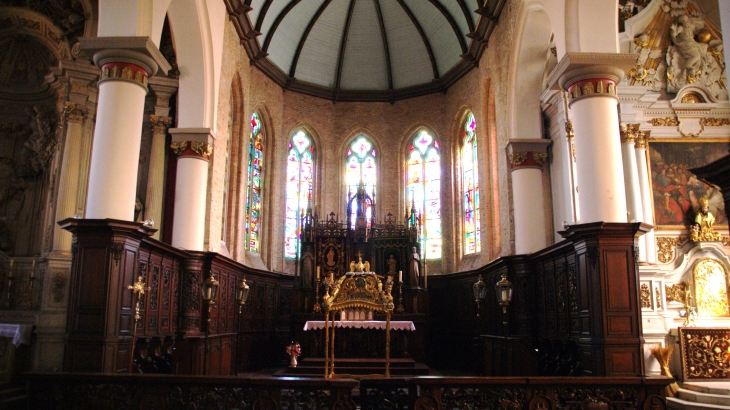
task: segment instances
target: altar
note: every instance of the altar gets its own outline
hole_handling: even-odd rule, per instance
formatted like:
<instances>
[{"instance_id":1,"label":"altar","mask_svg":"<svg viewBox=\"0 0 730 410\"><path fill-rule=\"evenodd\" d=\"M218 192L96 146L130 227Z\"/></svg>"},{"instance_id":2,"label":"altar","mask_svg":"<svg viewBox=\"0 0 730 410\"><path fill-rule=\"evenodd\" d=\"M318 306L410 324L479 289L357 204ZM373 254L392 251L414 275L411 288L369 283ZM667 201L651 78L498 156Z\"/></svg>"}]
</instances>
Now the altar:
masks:
<instances>
[{"instance_id":1,"label":"altar","mask_svg":"<svg viewBox=\"0 0 730 410\"><path fill-rule=\"evenodd\" d=\"M308 209L300 223L300 244L295 277L294 297L292 301L292 340L300 343L303 362L325 366L333 355L337 362L378 361L386 359L386 351L396 362L423 363L425 356L425 331L427 327L428 293L417 278L420 267L419 216L412 208L400 219L389 212L383 220L378 221L375 211L375 202L361 187L348 200L344 222L333 212L321 221L316 210ZM390 340L389 324L393 334Z\"/></svg>"}]
</instances>

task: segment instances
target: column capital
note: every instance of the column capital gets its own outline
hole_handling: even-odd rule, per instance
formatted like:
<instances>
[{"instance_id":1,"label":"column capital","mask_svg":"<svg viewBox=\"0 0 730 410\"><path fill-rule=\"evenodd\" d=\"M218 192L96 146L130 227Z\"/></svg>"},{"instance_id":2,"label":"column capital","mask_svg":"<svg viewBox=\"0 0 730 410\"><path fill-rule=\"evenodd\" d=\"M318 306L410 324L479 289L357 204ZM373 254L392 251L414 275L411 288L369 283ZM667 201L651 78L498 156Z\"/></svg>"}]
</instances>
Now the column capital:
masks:
<instances>
[{"instance_id":1,"label":"column capital","mask_svg":"<svg viewBox=\"0 0 730 410\"><path fill-rule=\"evenodd\" d=\"M154 115L150 115L150 124L153 134L153 135L160 134L166 134L169 126L173 118L165 116L157 115L152 114Z\"/></svg>"},{"instance_id":2,"label":"column capital","mask_svg":"<svg viewBox=\"0 0 730 410\"><path fill-rule=\"evenodd\" d=\"M80 38L81 49L93 55L93 61L102 71L100 83L106 80L113 80L128 81L140 84L146 88L149 76L153 76L159 69L165 73L170 69L170 65L152 41L147 37L96 37L92 38Z\"/></svg>"},{"instance_id":3,"label":"column capital","mask_svg":"<svg viewBox=\"0 0 730 410\"><path fill-rule=\"evenodd\" d=\"M651 136L651 131L649 130L645 131L643 130L639 130L635 142L635 148L638 149L646 149L648 146L648 142L654 139Z\"/></svg>"},{"instance_id":4,"label":"column capital","mask_svg":"<svg viewBox=\"0 0 730 410\"><path fill-rule=\"evenodd\" d=\"M547 148L551 145L552 141L547 139L511 139L508 143L507 147L508 155L508 159L510 163L510 169L513 171L518 169L531 168L541 169L546 162L548 157Z\"/></svg>"},{"instance_id":5,"label":"column capital","mask_svg":"<svg viewBox=\"0 0 730 410\"><path fill-rule=\"evenodd\" d=\"M175 141L171 143L170 147L178 157L195 157L203 159L207 161L212 153L213 149L213 145L208 143L195 141Z\"/></svg>"},{"instance_id":6,"label":"column capital","mask_svg":"<svg viewBox=\"0 0 730 410\"><path fill-rule=\"evenodd\" d=\"M561 89L569 92L571 103L579 99L595 96L607 96L616 97L616 86L623 78L625 72L635 65L636 54L600 53L566 53L548 77L548 83L554 89Z\"/></svg>"},{"instance_id":7,"label":"column capital","mask_svg":"<svg viewBox=\"0 0 730 410\"><path fill-rule=\"evenodd\" d=\"M82 123L84 119L88 117L88 109L85 104L80 104L71 102L67 102L64 107L63 114L66 120L70 123Z\"/></svg>"}]
</instances>

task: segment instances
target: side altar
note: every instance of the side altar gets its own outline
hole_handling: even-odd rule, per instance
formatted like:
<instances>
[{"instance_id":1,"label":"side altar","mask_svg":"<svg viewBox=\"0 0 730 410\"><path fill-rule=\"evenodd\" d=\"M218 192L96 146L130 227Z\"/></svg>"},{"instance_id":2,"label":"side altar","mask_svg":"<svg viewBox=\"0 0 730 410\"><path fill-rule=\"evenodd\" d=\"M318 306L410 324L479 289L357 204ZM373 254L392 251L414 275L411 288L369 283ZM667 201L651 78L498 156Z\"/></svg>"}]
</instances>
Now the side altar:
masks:
<instances>
[{"instance_id":1,"label":"side altar","mask_svg":"<svg viewBox=\"0 0 730 410\"><path fill-rule=\"evenodd\" d=\"M323 220L309 208L301 219L300 230L300 244L291 319L292 340L300 342L304 364L308 358L323 361L326 341L324 329L304 331L305 323L312 321L323 321L329 307L326 297L332 297L332 285L347 283L346 278L373 278L383 286L389 286L393 307L386 313L384 309L362 308L348 308L338 309L339 314L329 320L356 321L386 321L389 314L392 321L411 321L416 331L393 331L390 342L386 343L385 332L354 326L338 327L337 338L331 347L336 358L345 360L382 359L386 346L390 348L390 355L396 364L401 360L423 362L425 358L425 334L428 310L428 293L424 287L420 257L419 216L410 208L403 221L398 221L391 212L381 221L377 220L374 201L361 185L347 203L346 219L343 223L333 211Z\"/></svg>"}]
</instances>

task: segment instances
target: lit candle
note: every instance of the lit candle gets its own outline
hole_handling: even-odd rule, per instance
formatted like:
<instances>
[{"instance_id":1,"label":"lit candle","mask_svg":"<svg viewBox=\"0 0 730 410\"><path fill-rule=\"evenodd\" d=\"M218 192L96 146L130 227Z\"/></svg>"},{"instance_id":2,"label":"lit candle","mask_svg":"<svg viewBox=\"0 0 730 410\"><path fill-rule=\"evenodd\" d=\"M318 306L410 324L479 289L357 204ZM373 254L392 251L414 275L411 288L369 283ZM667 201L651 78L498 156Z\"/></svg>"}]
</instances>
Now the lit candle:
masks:
<instances>
[{"instance_id":1,"label":"lit candle","mask_svg":"<svg viewBox=\"0 0 730 410\"><path fill-rule=\"evenodd\" d=\"M399 271L398 274L399 282L402 282L402 271Z\"/></svg>"},{"instance_id":2,"label":"lit candle","mask_svg":"<svg viewBox=\"0 0 730 410\"><path fill-rule=\"evenodd\" d=\"M316 277L317 281L319 280L320 276L320 266L317 266L316 271Z\"/></svg>"}]
</instances>

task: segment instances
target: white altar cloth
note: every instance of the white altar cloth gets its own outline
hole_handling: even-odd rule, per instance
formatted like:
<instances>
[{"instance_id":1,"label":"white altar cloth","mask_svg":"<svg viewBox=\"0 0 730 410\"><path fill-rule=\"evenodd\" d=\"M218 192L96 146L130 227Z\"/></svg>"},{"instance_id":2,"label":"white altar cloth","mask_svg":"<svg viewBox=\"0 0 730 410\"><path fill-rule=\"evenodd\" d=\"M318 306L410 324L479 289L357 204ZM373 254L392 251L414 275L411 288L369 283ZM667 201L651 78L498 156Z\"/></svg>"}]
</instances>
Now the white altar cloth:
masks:
<instances>
[{"instance_id":1,"label":"white altar cloth","mask_svg":"<svg viewBox=\"0 0 730 410\"><path fill-rule=\"evenodd\" d=\"M23 344L30 344L31 337L32 333L33 325L29 324L0 324L0 337L11 338L13 345L17 347Z\"/></svg>"},{"instance_id":2,"label":"white altar cloth","mask_svg":"<svg viewBox=\"0 0 730 410\"><path fill-rule=\"evenodd\" d=\"M379 329L386 330L386 321L334 321L334 326L337 328L352 328L375 329ZM416 331L415 324L411 321L390 321L391 330L397 331L401 330L406 331ZM323 329L325 328L325 321L307 321L304 326L303 331Z\"/></svg>"}]
</instances>

